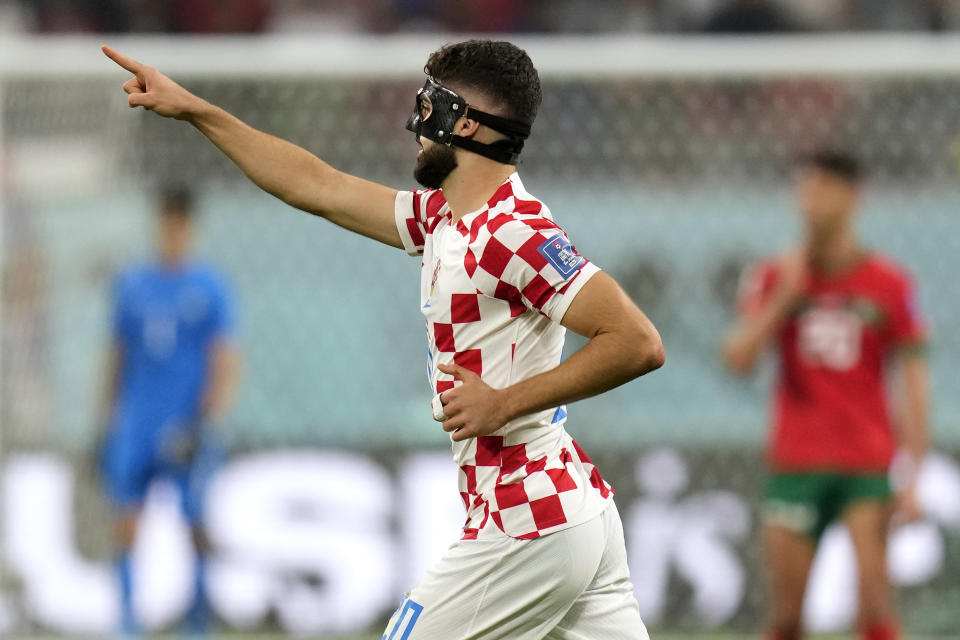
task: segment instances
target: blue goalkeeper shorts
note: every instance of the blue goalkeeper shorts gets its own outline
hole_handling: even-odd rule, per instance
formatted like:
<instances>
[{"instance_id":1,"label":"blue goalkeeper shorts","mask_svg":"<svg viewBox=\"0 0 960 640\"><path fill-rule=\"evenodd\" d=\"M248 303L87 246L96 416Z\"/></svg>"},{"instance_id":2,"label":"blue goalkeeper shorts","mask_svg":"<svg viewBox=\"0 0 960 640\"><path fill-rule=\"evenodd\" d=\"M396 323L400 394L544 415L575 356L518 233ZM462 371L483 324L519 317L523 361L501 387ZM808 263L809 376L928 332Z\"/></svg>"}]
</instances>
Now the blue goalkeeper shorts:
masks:
<instances>
[{"instance_id":1,"label":"blue goalkeeper shorts","mask_svg":"<svg viewBox=\"0 0 960 640\"><path fill-rule=\"evenodd\" d=\"M100 454L100 472L108 495L114 509L121 512L139 509L143 504L151 483L159 479L170 481L179 491L181 511L190 525L202 524L205 505L205 494L212 478L226 460L226 450L219 432L195 426L195 442L186 456L174 457L164 448L165 437L171 432L163 429L145 431L121 424L110 430Z\"/></svg>"}]
</instances>

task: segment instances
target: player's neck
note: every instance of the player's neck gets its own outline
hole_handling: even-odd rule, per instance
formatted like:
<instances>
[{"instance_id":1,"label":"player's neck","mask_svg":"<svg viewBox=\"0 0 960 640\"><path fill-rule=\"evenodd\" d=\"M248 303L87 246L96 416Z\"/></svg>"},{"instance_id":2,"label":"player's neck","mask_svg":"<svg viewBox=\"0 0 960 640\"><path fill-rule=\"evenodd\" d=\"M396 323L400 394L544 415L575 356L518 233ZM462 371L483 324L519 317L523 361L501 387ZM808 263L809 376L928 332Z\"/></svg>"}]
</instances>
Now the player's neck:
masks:
<instances>
[{"instance_id":1,"label":"player's neck","mask_svg":"<svg viewBox=\"0 0 960 640\"><path fill-rule=\"evenodd\" d=\"M819 272L827 274L834 274L844 272L856 265L863 256L864 251L859 242L854 231L851 227L846 227L832 234L813 243L811 247L811 256L814 269Z\"/></svg>"},{"instance_id":2,"label":"player's neck","mask_svg":"<svg viewBox=\"0 0 960 640\"><path fill-rule=\"evenodd\" d=\"M457 221L465 215L482 208L516 169L514 165L507 165L495 162L474 154L463 153L463 157L459 159L457 167L444 182L442 188L444 197L450 207L453 221Z\"/></svg>"},{"instance_id":3,"label":"player's neck","mask_svg":"<svg viewBox=\"0 0 960 640\"><path fill-rule=\"evenodd\" d=\"M186 266L189 260L189 254L185 253L169 254L161 253L159 257L159 263L164 271L180 271Z\"/></svg>"}]
</instances>

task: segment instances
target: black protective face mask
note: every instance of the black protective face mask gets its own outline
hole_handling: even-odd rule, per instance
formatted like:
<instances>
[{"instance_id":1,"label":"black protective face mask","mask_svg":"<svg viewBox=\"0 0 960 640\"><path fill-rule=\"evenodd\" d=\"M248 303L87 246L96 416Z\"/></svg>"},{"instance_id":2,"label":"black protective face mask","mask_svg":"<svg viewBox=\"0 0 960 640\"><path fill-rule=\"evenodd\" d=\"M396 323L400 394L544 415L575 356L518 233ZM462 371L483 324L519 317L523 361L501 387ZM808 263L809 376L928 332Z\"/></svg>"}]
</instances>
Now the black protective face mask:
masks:
<instances>
[{"instance_id":1,"label":"black protective face mask","mask_svg":"<svg viewBox=\"0 0 960 640\"><path fill-rule=\"evenodd\" d=\"M430 76L417 94L415 108L406 125L407 130L441 144L459 147L505 164L515 164L531 129L529 124L489 114L472 107L457 93L441 85ZM454 135L453 130L455 123L461 116L465 116L505 135L507 139L488 144L481 143L468 138Z\"/></svg>"}]
</instances>

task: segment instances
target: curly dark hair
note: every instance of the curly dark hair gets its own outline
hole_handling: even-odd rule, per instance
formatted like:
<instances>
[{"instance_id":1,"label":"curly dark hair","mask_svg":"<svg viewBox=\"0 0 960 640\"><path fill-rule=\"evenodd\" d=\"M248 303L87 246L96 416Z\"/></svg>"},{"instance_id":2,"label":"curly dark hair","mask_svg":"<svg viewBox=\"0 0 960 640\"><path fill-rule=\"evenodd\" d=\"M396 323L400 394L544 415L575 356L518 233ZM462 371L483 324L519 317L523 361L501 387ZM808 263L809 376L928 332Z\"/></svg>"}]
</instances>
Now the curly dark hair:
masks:
<instances>
[{"instance_id":1,"label":"curly dark hair","mask_svg":"<svg viewBox=\"0 0 960 640\"><path fill-rule=\"evenodd\" d=\"M441 84L447 83L471 88L483 94L501 106L503 112L498 115L530 124L534 121L542 99L539 75L530 58L525 51L506 41L470 40L446 45L431 54L424 68L425 73Z\"/></svg>"}]
</instances>

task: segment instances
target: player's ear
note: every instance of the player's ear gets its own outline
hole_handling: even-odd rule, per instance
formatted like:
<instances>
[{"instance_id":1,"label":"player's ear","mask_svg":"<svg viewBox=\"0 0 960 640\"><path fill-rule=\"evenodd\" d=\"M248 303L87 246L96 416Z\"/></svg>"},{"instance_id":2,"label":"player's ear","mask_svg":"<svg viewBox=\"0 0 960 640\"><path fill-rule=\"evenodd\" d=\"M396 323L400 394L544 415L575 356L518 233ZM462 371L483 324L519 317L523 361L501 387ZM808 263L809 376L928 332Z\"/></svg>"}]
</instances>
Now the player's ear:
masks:
<instances>
[{"instance_id":1,"label":"player's ear","mask_svg":"<svg viewBox=\"0 0 960 640\"><path fill-rule=\"evenodd\" d=\"M479 128L480 124L475 120L470 119L466 117L461 117L455 125L455 129L456 135L463 137L469 137L475 134Z\"/></svg>"}]
</instances>

